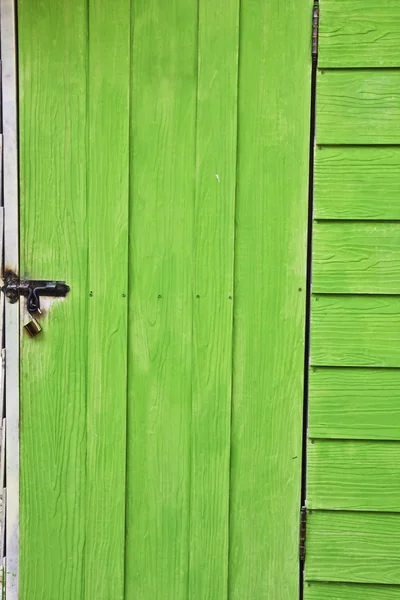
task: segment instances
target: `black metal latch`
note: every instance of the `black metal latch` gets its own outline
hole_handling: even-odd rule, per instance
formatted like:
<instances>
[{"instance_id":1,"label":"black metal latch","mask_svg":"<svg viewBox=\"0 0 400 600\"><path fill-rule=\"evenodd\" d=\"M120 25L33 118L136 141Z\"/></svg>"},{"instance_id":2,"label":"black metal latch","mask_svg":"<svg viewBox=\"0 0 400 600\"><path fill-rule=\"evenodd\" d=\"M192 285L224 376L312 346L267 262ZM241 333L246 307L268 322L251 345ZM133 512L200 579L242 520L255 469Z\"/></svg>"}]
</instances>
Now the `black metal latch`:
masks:
<instances>
[{"instance_id":1,"label":"black metal latch","mask_svg":"<svg viewBox=\"0 0 400 600\"><path fill-rule=\"evenodd\" d=\"M70 288L65 282L61 281L35 280L20 280L18 276L12 271L7 271L4 275L4 284L1 290L11 303L16 303L21 295L27 298L27 309L30 314L40 312L40 296L57 297L65 297L70 290Z\"/></svg>"}]
</instances>

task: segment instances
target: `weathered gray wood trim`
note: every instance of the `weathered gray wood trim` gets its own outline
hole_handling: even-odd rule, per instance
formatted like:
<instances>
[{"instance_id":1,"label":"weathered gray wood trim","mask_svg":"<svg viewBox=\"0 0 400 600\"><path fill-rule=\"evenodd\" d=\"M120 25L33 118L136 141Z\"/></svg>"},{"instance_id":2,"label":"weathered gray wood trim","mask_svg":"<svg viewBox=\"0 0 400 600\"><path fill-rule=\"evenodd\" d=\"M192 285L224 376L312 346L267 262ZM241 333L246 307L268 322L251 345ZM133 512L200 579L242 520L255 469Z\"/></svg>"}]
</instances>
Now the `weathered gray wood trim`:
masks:
<instances>
[{"instance_id":1,"label":"weathered gray wood trim","mask_svg":"<svg viewBox=\"0 0 400 600\"><path fill-rule=\"evenodd\" d=\"M16 9L15 0L0 0L2 79L3 128L3 162L4 218L4 266L18 272L19 264L19 217L18 198L19 194L18 159L17 96L17 59L16 36ZM18 600L19 517L19 305L5 302L5 382L6 404L6 484L7 490L6 509L6 600Z\"/></svg>"}]
</instances>

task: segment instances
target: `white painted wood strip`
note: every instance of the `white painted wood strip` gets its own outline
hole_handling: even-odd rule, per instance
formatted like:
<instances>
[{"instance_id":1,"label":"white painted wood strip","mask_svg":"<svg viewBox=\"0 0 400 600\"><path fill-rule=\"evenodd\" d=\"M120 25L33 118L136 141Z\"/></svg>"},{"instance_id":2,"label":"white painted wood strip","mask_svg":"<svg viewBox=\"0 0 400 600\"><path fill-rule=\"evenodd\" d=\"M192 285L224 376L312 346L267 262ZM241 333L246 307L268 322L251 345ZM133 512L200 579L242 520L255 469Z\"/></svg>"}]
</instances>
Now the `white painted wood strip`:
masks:
<instances>
[{"instance_id":1,"label":"white painted wood strip","mask_svg":"<svg viewBox=\"0 0 400 600\"><path fill-rule=\"evenodd\" d=\"M2 348L0 358L0 419L4 419L5 401L5 391L4 387L5 369L5 356L4 349ZM3 265L3 244L4 222L4 211L2 205L0 208L0 264ZM0 346L2 346L4 319L4 295L0 292ZM2 157L2 136L0 136L0 157ZM2 160L0 160L0 171L2 168ZM0 561L2 557L0 553Z\"/></svg>"},{"instance_id":2,"label":"white painted wood strip","mask_svg":"<svg viewBox=\"0 0 400 600\"><path fill-rule=\"evenodd\" d=\"M1 155L3 155L3 136L4 135L0 134L0 147ZM3 192L2 188L0 188L0 193L1 201L0 203L2 208L4 199L3 198ZM1 161L0 165L0 169L1 181L3 177L3 165ZM1 60L0 61L0 78L2 73ZM1 253L3 250L3 240L1 240ZM2 103L2 99L0 96L0 103Z\"/></svg>"},{"instance_id":3,"label":"white painted wood strip","mask_svg":"<svg viewBox=\"0 0 400 600\"><path fill-rule=\"evenodd\" d=\"M0 355L0 408L1 406L0 415L0 420L4 419L5 413L5 353L5 349L3 348ZM4 306L4 295L0 293L0 313L1 315L0 319L1 323L0 334L2 337L3 333L3 328ZM1 561L1 555L0 558Z\"/></svg>"},{"instance_id":4,"label":"white painted wood strip","mask_svg":"<svg viewBox=\"0 0 400 600\"><path fill-rule=\"evenodd\" d=\"M5 577L6 565L6 560L4 556L2 563L2 582ZM5 600L5 595L3 599L2 597L2 600ZM3 588L3 583L2 585L2 590Z\"/></svg>"},{"instance_id":5,"label":"white painted wood strip","mask_svg":"<svg viewBox=\"0 0 400 600\"><path fill-rule=\"evenodd\" d=\"M5 451L6 443L6 418L3 418L1 426L0 449L0 490L2 491L4 487L5 483L5 459L6 455Z\"/></svg>"},{"instance_id":6,"label":"white painted wood strip","mask_svg":"<svg viewBox=\"0 0 400 600\"><path fill-rule=\"evenodd\" d=\"M18 160L17 98L16 45L16 11L15 0L0 0L0 17L2 72L3 136L3 170L4 208L4 266L18 272L19 263L18 246L19 248ZM7 458L6 473L7 492L6 507L6 600L18 600L19 513L19 305L5 302L5 338L6 354L5 379L7 426L6 435L6 454Z\"/></svg>"},{"instance_id":7,"label":"white painted wood strip","mask_svg":"<svg viewBox=\"0 0 400 600\"><path fill-rule=\"evenodd\" d=\"M2 562L5 557L5 522L6 500L5 475L5 451L6 441L5 437L6 427L6 421L5 417L2 421L0 437L0 559Z\"/></svg>"},{"instance_id":8,"label":"white painted wood strip","mask_svg":"<svg viewBox=\"0 0 400 600\"><path fill-rule=\"evenodd\" d=\"M1 515L0 525L1 529L0 534L0 546L1 564L5 567L5 561L6 561L5 556L5 524L6 502L6 488L3 488L2 492ZM5 568L4 569L5 574Z\"/></svg>"}]
</instances>

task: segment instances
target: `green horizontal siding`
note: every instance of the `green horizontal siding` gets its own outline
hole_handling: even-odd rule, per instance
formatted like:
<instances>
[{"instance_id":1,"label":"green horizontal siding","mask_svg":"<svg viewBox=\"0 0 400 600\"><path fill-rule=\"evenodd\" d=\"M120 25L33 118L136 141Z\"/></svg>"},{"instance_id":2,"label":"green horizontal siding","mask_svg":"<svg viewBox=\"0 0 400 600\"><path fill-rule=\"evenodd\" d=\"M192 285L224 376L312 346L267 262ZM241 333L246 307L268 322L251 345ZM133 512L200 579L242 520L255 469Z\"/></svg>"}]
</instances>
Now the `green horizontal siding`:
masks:
<instances>
[{"instance_id":1,"label":"green horizontal siding","mask_svg":"<svg viewBox=\"0 0 400 600\"><path fill-rule=\"evenodd\" d=\"M312 288L314 293L380 294L400 294L400 223L383 223L347 222L321 223L315 222L313 228L313 273Z\"/></svg>"},{"instance_id":2,"label":"green horizontal siding","mask_svg":"<svg viewBox=\"0 0 400 600\"><path fill-rule=\"evenodd\" d=\"M311 325L311 367L309 375L309 403L306 505L312 511L308 516L304 600L391 600L399 597L400 503L399 469L400 457L400 295L400 91L400 4L395 0L320 0L319 50L316 99L316 137L314 183Z\"/></svg>"},{"instance_id":3,"label":"green horizontal siding","mask_svg":"<svg viewBox=\"0 0 400 600\"><path fill-rule=\"evenodd\" d=\"M313 368L309 372L309 411L308 432L309 438L328 438L394 440L400 440L400 370L396 369L368 368Z\"/></svg>"},{"instance_id":4,"label":"green horizontal siding","mask_svg":"<svg viewBox=\"0 0 400 600\"><path fill-rule=\"evenodd\" d=\"M363 583L400 584L399 556L400 552L400 514L332 511L313 511L307 515L307 551L306 578L310 581L354 582Z\"/></svg>"},{"instance_id":5,"label":"green horizontal siding","mask_svg":"<svg viewBox=\"0 0 400 600\"><path fill-rule=\"evenodd\" d=\"M400 512L400 444L397 440L391 442L352 440L311 440L307 449L308 475L307 508L315 509L378 511L387 511Z\"/></svg>"},{"instance_id":6,"label":"green horizontal siding","mask_svg":"<svg viewBox=\"0 0 400 600\"><path fill-rule=\"evenodd\" d=\"M309 582L305 585L304 596L304 600L397 600L400 596L400 586L384 585L348 584L346 583L323 583Z\"/></svg>"},{"instance_id":7,"label":"green horizontal siding","mask_svg":"<svg viewBox=\"0 0 400 600\"><path fill-rule=\"evenodd\" d=\"M375 70L369 69L349 70L320 70L317 79L317 91L316 108L317 112L316 131L316 138L317 144L398 144L400 139L400 70L395 69Z\"/></svg>"},{"instance_id":8,"label":"green horizontal siding","mask_svg":"<svg viewBox=\"0 0 400 600\"><path fill-rule=\"evenodd\" d=\"M319 66L323 68L366 67L400 67L400 6L397 0L320 0Z\"/></svg>"},{"instance_id":9,"label":"green horizontal siding","mask_svg":"<svg viewBox=\"0 0 400 600\"><path fill-rule=\"evenodd\" d=\"M311 307L311 364L315 366L329 366L400 367L400 297L394 296L317 295L312 298Z\"/></svg>"},{"instance_id":10,"label":"green horizontal siding","mask_svg":"<svg viewBox=\"0 0 400 600\"><path fill-rule=\"evenodd\" d=\"M400 220L400 204L398 200L400 187L400 147L396 146L385 147L351 146L336 146L332 147L318 146L315 152L314 195L314 219Z\"/></svg>"}]
</instances>

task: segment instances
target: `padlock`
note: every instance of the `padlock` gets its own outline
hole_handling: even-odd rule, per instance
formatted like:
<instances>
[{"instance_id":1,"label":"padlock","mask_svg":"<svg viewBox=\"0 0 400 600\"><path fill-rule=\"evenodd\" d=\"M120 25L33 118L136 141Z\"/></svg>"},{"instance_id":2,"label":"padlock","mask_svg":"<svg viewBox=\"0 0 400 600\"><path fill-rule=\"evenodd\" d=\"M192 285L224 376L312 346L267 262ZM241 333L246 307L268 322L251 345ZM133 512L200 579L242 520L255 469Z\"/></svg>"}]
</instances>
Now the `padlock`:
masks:
<instances>
[{"instance_id":1,"label":"padlock","mask_svg":"<svg viewBox=\"0 0 400 600\"><path fill-rule=\"evenodd\" d=\"M32 338L39 334L42 330L42 329L38 321L32 317L30 321L24 325L24 328L27 334L30 338Z\"/></svg>"}]
</instances>

